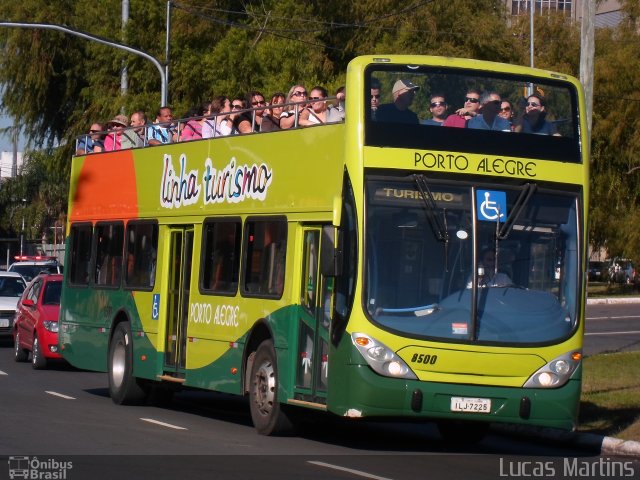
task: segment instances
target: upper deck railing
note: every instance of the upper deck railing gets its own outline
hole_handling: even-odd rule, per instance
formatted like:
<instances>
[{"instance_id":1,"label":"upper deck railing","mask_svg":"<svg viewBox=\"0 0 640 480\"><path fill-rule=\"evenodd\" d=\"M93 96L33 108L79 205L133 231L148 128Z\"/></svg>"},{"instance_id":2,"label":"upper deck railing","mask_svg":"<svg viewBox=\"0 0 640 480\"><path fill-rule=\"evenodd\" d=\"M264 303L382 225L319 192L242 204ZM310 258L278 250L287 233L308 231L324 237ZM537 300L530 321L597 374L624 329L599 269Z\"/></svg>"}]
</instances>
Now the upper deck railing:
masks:
<instances>
[{"instance_id":1,"label":"upper deck railing","mask_svg":"<svg viewBox=\"0 0 640 480\"><path fill-rule=\"evenodd\" d=\"M104 153L113 151L147 147L158 145L148 143L155 138L148 136L154 130L166 130L170 135L170 140L162 143L164 144L202 140L219 137L223 137L269 132L256 131L256 123L257 112L269 112L273 108L283 109L283 114L287 112L293 112L294 122L290 129L295 129L303 127L299 123L299 114L314 101L307 100L300 102L290 102L229 111L206 115L182 118L168 122L150 123L143 125L108 129L103 131L86 133L76 137L75 151L77 155ZM111 136L114 148L100 152L86 152L86 146L92 139L92 135L99 135L102 141ZM202 126L209 124L212 132L212 136L202 137L202 128L197 137L182 138L185 131L189 129L195 130L194 122L202 122ZM235 129L235 119L242 117L251 122L251 132L242 133ZM227 134L220 134L217 127L219 117L232 121L233 130ZM322 100L328 103L335 101L336 97L327 97ZM126 145L122 146L122 139L127 139ZM327 110L337 107L330 105Z\"/></svg>"}]
</instances>

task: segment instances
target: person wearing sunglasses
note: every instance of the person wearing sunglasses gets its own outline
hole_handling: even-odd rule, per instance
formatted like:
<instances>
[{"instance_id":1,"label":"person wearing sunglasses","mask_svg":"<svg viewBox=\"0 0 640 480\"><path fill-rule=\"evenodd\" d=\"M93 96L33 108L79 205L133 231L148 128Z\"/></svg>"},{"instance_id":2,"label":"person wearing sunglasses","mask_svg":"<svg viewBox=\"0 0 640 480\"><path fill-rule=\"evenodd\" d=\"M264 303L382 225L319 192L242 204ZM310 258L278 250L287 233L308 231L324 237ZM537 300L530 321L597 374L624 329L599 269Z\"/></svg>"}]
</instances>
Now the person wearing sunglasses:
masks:
<instances>
[{"instance_id":1,"label":"person wearing sunglasses","mask_svg":"<svg viewBox=\"0 0 640 480\"><path fill-rule=\"evenodd\" d=\"M471 129L475 129L501 131L511 132L511 123L500 116L500 108L502 101L500 94L494 91L485 91L480 98L480 107L476 116L468 120L467 127Z\"/></svg>"},{"instance_id":2,"label":"person wearing sunglasses","mask_svg":"<svg viewBox=\"0 0 640 480\"><path fill-rule=\"evenodd\" d=\"M384 104L379 106L376 112L376 121L400 123L419 124L419 120L416 114L409 108L413 102L416 92L420 87L407 79L398 79L395 83L392 89L393 103Z\"/></svg>"},{"instance_id":3,"label":"person wearing sunglasses","mask_svg":"<svg viewBox=\"0 0 640 480\"><path fill-rule=\"evenodd\" d=\"M424 125L438 126L442 126L446 119L446 111L448 107L444 95L440 93L432 93L430 97L430 105L429 107L432 118L424 120L421 123Z\"/></svg>"},{"instance_id":4,"label":"person wearing sunglasses","mask_svg":"<svg viewBox=\"0 0 640 480\"><path fill-rule=\"evenodd\" d=\"M235 119L234 124L239 133L244 134L256 132L259 132L265 112L267 106L264 95L258 91L252 91L247 95L246 106L250 110L237 115Z\"/></svg>"},{"instance_id":5,"label":"person wearing sunglasses","mask_svg":"<svg viewBox=\"0 0 640 480\"><path fill-rule=\"evenodd\" d=\"M477 90L472 88L467 90L465 98L464 106L456 111L454 114L448 116L443 125L448 127L465 128L468 120L477 115L480 105L480 92Z\"/></svg>"},{"instance_id":6,"label":"person wearing sunglasses","mask_svg":"<svg viewBox=\"0 0 640 480\"><path fill-rule=\"evenodd\" d=\"M377 117L377 110L380 104L381 90L381 84L379 80L375 78L372 78L370 88L370 98L371 118L376 121Z\"/></svg>"},{"instance_id":7,"label":"person wearing sunglasses","mask_svg":"<svg viewBox=\"0 0 640 480\"><path fill-rule=\"evenodd\" d=\"M281 115L280 120L280 125L281 129L288 129L297 126L297 121L299 120L299 116L302 110L306 109L307 93L306 89L303 85L297 84L291 87L288 93L286 103L288 104L296 101L296 105L287 105Z\"/></svg>"},{"instance_id":8,"label":"person wearing sunglasses","mask_svg":"<svg viewBox=\"0 0 640 480\"><path fill-rule=\"evenodd\" d=\"M559 136L555 124L546 120L547 113L546 106L546 99L540 94L533 94L528 96L524 108L524 114L517 120L516 124L515 131L532 134Z\"/></svg>"},{"instance_id":9,"label":"person wearing sunglasses","mask_svg":"<svg viewBox=\"0 0 640 480\"><path fill-rule=\"evenodd\" d=\"M104 151L104 147L105 127L99 123L93 123L90 128L89 133L78 140L77 146L76 155L83 155L93 153L99 153Z\"/></svg>"},{"instance_id":10,"label":"person wearing sunglasses","mask_svg":"<svg viewBox=\"0 0 640 480\"><path fill-rule=\"evenodd\" d=\"M311 94L308 98L309 102L308 107L301 111L300 114L299 124L303 126L308 126L331 123L337 123L343 120L335 108L329 109L325 100L328 95L327 91L324 87L316 86L311 90Z\"/></svg>"}]
</instances>

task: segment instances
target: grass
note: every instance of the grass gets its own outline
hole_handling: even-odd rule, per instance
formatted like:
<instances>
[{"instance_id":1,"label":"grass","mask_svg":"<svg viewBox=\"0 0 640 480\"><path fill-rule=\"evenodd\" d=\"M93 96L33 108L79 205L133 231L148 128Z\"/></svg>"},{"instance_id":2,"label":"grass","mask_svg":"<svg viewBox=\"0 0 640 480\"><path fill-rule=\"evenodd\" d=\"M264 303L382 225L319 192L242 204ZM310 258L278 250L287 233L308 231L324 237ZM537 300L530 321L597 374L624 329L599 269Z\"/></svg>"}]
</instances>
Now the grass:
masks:
<instances>
[{"instance_id":1,"label":"grass","mask_svg":"<svg viewBox=\"0 0 640 480\"><path fill-rule=\"evenodd\" d=\"M588 284L588 297L591 298L614 296L640 296L640 285L634 285L616 284L608 285L606 282L600 283L593 282Z\"/></svg>"},{"instance_id":2,"label":"grass","mask_svg":"<svg viewBox=\"0 0 640 480\"><path fill-rule=\"evenodd\" d=\"M578 431L593 433L629 440L640 441L640 352L622 352L624 353L602 354L586 358L583 363L583 380Z\"/></svg>"}]
</instances>

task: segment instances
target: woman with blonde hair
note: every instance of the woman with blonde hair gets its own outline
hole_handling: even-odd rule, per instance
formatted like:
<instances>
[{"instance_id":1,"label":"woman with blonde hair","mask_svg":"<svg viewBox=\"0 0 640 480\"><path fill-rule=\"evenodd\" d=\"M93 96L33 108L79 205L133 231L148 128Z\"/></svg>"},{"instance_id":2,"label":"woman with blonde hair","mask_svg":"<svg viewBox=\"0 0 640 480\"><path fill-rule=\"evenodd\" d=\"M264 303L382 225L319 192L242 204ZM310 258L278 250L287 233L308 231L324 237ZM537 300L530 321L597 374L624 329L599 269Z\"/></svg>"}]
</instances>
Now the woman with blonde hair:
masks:
<instances>
[{"instance_id":1,"label":"woman with blonde hair","mask_svg":"<svg viewBox=\"0 0 640 480\"><path fill-rule=\"evenodd\" d=\"M296 84L291 87L286 98L286 103L298 102L296 103L298 104L286 106L280 117L280 128L285 129L291 128L297 125L296 121L299 120L299 117L302 111L306 107L307 91L303 85Z\"/></svg>"}]
</instances>

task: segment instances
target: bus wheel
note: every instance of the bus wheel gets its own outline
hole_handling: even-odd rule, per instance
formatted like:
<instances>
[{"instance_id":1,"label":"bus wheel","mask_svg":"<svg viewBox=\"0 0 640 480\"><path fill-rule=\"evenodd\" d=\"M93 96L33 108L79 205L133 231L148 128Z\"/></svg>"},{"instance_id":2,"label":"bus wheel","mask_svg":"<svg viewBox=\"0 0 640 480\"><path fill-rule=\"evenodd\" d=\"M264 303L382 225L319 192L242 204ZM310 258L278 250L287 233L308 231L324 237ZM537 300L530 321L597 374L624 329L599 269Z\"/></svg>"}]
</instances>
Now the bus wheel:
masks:
<instances>
[{"instance_id":1,"label":"bus wheel","mask_svg":"<svg viewBox=\"0 0 640 480\"><path fill-rule=\"evenodd\" d=\"M143 402L146 396L146 392L141 383L137 382L133 374L133 351L131 331L130 326L128 322L121 322L116 327L109 347L108 366L109 393L114 403L119 404L138 404Z\"/></svg>"},{"instance_id":2,"label":"bus wheel","mask_svg":"<svg viewBox=\"0 0 640 480\"><path fill-rule=\"evenodd\" d=\"M32 367L37 370L44 369L47 365L47 360L42 353L38 337L36 333L34 333L34 338L32 348Z\"/></svg>"},{"instance_id":3,"label":"bus wheel","mask_svg":"<svg viewBox=\"0 0 640 480\"><path fill-rule=\"evenodd\" d=\"M283 410L283 406L278 401L277 395L278 389L278 376L275 349L271 340L265 340L258 347L252 368L249 388L251 417L256 430L263 435L285 435L293 433L293 424Z\"/></svg>"},{"instance_id":4,"label":"bus wheel","mask_svg":"<svg viewBox=\"0 0 640 480\"><path fill-rule=\"evenodd\" d=\"M437 422L439 432L444 441L450 445L471 445L476 444L482 441L486 435L490 426L489 422L482 422L442 420Z\"/></svg>"},{"instance_id":5,"label":"bus wheel","mask_svg":"<svg viewBox=\"0 0 640 480\"><path fill-rule=\"evenodd\" d=\"M28 352L20 346L20 342L19 333L16 333L15 339L14 354L14 358L16 362L26 362L28 359Z\"/></svg>"}]
</instances>

